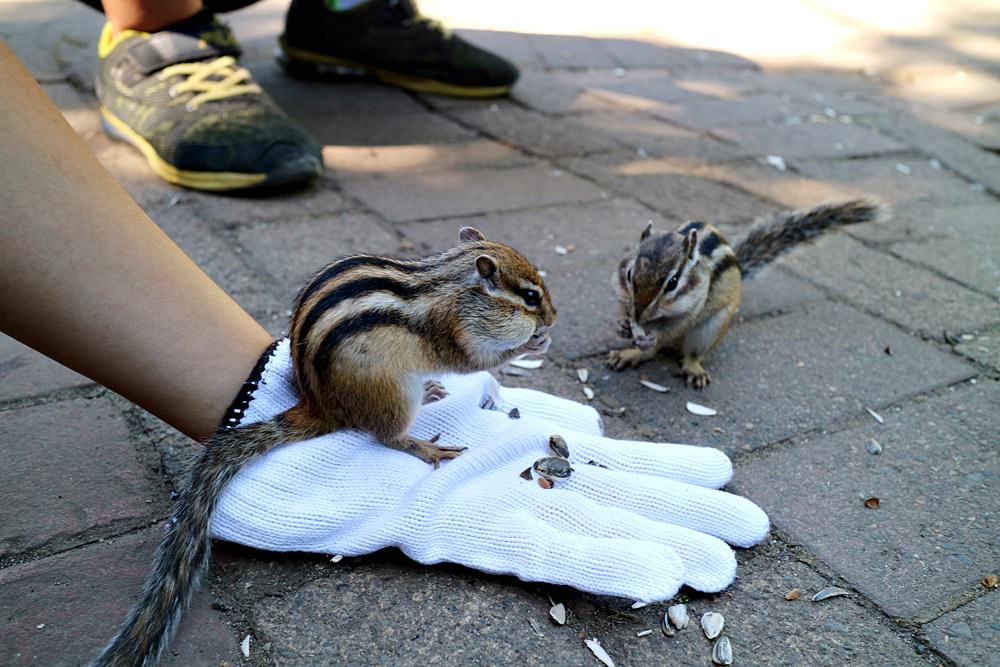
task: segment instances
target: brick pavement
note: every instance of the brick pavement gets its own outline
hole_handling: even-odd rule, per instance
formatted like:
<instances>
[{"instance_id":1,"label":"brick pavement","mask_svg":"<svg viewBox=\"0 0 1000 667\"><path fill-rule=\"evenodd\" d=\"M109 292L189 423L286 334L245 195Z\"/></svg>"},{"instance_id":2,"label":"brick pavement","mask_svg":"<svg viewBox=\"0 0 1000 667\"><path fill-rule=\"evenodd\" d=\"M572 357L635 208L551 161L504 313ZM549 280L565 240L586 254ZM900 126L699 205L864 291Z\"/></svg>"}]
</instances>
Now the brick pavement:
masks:
<instances>
[{"instance_id":1,"label":"brick pavement","mask_svg":"<svg viewBox=\"0 0 1000 667\"><path fill-rule=\"evenodd\" d=\"M477 30L470 36L518 61L525 74L509 100L476 102L410 95L366 82L323 85L287 80L269 58L284 6L273 0L232 16L255 75L293 115L325 141L328 173L310 189L263 198L220 197L176 189L154 179L135 152L106 138L99 129L91 87L98 16L73 2L14 2L0 6L0 31L100 158L160 226L276 336L281 333L290 299L303 276L332 255L358 250L390 253L443 248L463 223L518 246L546 271L561 314L550 363L529 377L504 380L580 399L574 368L589 367L601 409L627 407L623 416L606 418L609 435L710 443L735 457L733 489L765 507L774 522L771 540L739 554L740 579L718 596L688 592L694 612L723 611L738 665L1000 665L1000 592L983 588L982 575L1000 572L1000 183L999 44L976 41L975 58L942 49L944 37L892 44L882 72L763 66L751 55L591 34L576 37ZM454 566L420 567L391 550L332 565L323 557L261 553L222 544L166 665L464 664L597 664L576 638L579 630L598 637L620 665L708 664L709 646L695 631L636 638L637 631L658 626L663 604L631 611L627 602L489 576ZM193 444L160 421L9 339L0 342L0 665L78 665L95 651L131 601ZM614 314L606 277L648 219L663 228L689 217L709 219L736 234L754 215L859 193L875 194L895 205L895 219L835 236L785 258L748 284L740 321L708 364L717 380L701 395L684 388L660 359L641 370L671 388L664 396L641 389L634 370L615 375L601 368ZM852 596L813 604L808 595L831 583L849 589ZM549 595L570 609L567 628L546 622ZM691 399L719 408L715 418L693 417L682 408ZM908 61L915 48L928 55L926 66ZM240 656L239 642L251 635L250 659ZM782 155L786 170L767 164L766 155ZM788 603L783 593L797 586L804 597ZM876 511L861 502L872 494L882 500ZM985 13L978 20L996 26L1000 15ZM865 448L874 439L883 446L877 456Z\"/></svg>"}]
</instances>

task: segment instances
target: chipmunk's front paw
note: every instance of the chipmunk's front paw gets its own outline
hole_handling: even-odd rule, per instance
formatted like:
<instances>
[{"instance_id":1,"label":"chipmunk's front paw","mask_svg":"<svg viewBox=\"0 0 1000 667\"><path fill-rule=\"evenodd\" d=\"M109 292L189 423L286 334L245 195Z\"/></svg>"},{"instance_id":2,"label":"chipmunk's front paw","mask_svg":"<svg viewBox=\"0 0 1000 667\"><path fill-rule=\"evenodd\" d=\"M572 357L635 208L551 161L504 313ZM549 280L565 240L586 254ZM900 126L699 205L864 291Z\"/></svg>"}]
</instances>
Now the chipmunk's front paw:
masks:
<instances>
[{"instance_id":1,"label":"chipmunk's front paw","mask_svg":"<svg viewBox=\"0 0 1000 667\"><path fill-rule=\"evenodd\" d=\"M687 386L691 386L697 390L703 390L711 381L711 375L702 366L698 360L689 360L685 362L680 370L679 375L683 377Z\"/></svg>"},{"instance_id":2,"label":"chipmunk's front paw","mask_svg":"<svg viewBox=\"0 0 1000 667\"><path fill-rule=\"evenodd\" d=\"M435 402L444 398L448 395L447 389L439 382L435 380L428 380L424 383L422 403L424 405Z\"/></svg>"},{"instance_id":3,"label":"chipmunk's front paw","mask_svg":"<svg viewBox=\"0 0 1000 667\"><path fill-rule=\"evenodd\" d=\"M616 332L619 337L626 339L630 339L633 337L631 320L623 318L616 321Z\"/></svg>"},{"instance_id":4,"label":"chipmunk's front paw","mask_svg":"<svg viewBox=\"0 0 1000 667\"><path fill-rule=\"evenodd\" d=\"M615 370L622 370L628 367L636 367L651 356L649 351L636 348L627 348L619 350L611 350L608 354L607 362L610 367Z\"/></svg>"}]
</instances>

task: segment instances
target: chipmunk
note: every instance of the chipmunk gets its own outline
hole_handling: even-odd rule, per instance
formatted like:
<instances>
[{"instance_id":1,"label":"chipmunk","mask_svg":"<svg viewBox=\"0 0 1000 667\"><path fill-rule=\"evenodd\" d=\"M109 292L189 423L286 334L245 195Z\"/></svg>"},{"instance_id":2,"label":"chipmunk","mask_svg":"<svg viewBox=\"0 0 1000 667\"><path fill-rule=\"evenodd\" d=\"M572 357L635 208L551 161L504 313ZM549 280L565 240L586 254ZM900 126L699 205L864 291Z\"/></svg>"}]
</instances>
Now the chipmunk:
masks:
<instances>
[{"instance_id":1,"label":"chipmunk","mask_svg":"<svg viewBox=\"0 0 1000 667\"><path fill-rule=\"evenodd\" d=\"M480 231L466 226L460 230L458 247L423 259L404 260L368 255L347 256L323 268L298 294L289 332L292 365L301 400L296 405L266 421L233 427L222 426L207 442L192 470L139 601L122 628L91 667L134 667L154 665L173 634L182 612L208 566L210 554L210 522L222 490L239 470L280 443L300 441L345 428L367 431L382 443L434 464L458 456L464 447L444 446L407 435L420 404L442 397L442 388L437 382L422 382L427 373L470 372L492 369L523 353L545 353L556 314L547 289L535 267L513 248L486 239Z\"/></svg>"},{"instance_id":2,"label":"chipmunk","mask_svg":"<svg viewBox=\"0 0 1000 667\"><path fill-rule=\"evenodd\" d=\"M834 227L878 220L883 216L883 207L871 201L856 200L843 203L825 205L806 211L788 212L758 220L734 246L714 226L701 222L689 222L671 232L652 232L652 222L641 232L639 246L622 259L611 278L622 316L618 323L618 335L633 340L634 347L609 351L607 364L616 370L639 365L664 348L680 358L680 374L687 384L702 390L712 379L701 364L726 333L741 301L741 282L786 251Z\"/></svg>"}]
</instances>

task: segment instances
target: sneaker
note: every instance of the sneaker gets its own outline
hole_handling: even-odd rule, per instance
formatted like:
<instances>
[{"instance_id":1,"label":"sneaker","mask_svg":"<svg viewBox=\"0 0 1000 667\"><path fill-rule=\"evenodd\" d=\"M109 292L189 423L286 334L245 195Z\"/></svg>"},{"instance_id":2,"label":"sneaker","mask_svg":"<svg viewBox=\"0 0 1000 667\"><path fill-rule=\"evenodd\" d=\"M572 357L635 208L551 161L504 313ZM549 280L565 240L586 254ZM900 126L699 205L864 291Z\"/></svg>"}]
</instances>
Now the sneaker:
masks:
<instances>
[{"instance_id":1,"label":"sneaker","mask_svg":"<svg viewBox=\"0 0 1000 667\"><path fill-rule=\"evenodd\" d=\"M506 94L517 80L518 70L513 64L454 35L436 22L420 16L412 0L371 0L350 10L333 12L320 0L292 0L287 16L285 32L280 39L279 61L291 75L311 77L361 72L372 74L383 82L413 91L435 93L464 97L492 97Z\"/></svg>"},{"instance_id":2,"label":"sneaker","mask_svg":"<svg viewBox=\"0 0 1000 667\"><path fill-rule=\"evenodd\" d=\"M105 128L113 136L128 142L140 150L156 173L171 183L202 190L227 190L257 188L312 179L322 172L321 146L302 129L293 123L253 80L250 72L237 64L240 50L230 29L205 10L163 31L152 33L127 30L112 38L110 25L105 25L98 47L100 61L96 87Z\"/></svg>"}]
</instances>

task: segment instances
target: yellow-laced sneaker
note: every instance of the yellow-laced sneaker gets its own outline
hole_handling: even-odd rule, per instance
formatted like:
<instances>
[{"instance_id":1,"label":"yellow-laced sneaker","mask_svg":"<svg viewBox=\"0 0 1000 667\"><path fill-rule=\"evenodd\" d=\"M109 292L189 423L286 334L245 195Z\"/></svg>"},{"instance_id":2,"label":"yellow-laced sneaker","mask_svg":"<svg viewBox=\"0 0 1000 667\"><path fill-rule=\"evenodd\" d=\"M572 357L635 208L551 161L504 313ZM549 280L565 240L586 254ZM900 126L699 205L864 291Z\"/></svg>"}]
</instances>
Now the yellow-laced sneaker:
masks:
<instances>
[{"instance_id":1,"label":"yellow-laced sneaker","mask_svg":"<svg viewBox=\"0 0 1000 667\"><path fill-rule=\"evenodd\" d=\"M113 37L109 25L105 26L99 45L100 63L96 86L105 127L112 135L137 146L157 174L171 183L203 190L230 190L262 187L314 179L322 170L321 146L301 128L291 121L253 80L250 72L239 65L240 49L230 29L206 10L165 30L153 33L126 30Z\"/></svg>"},{"instance_id":2,"label":"yellow-laced sneaker","mask_svg":"<svg viewBox=\"0 0 1000 667\"><path fill-rule=\"evenodd\" d=\"M285 31L279 41L279 62L293 75L311 77L357 72L369 73L384 82L410 90L466 97L492 97L506 94L517 80L519 72L513 64L456 36L436 22L421 16L411 0L370 0L349 10L331 11L324 2L334 0L292 0L287 16Z\"/></svg>"}]
</instances>

